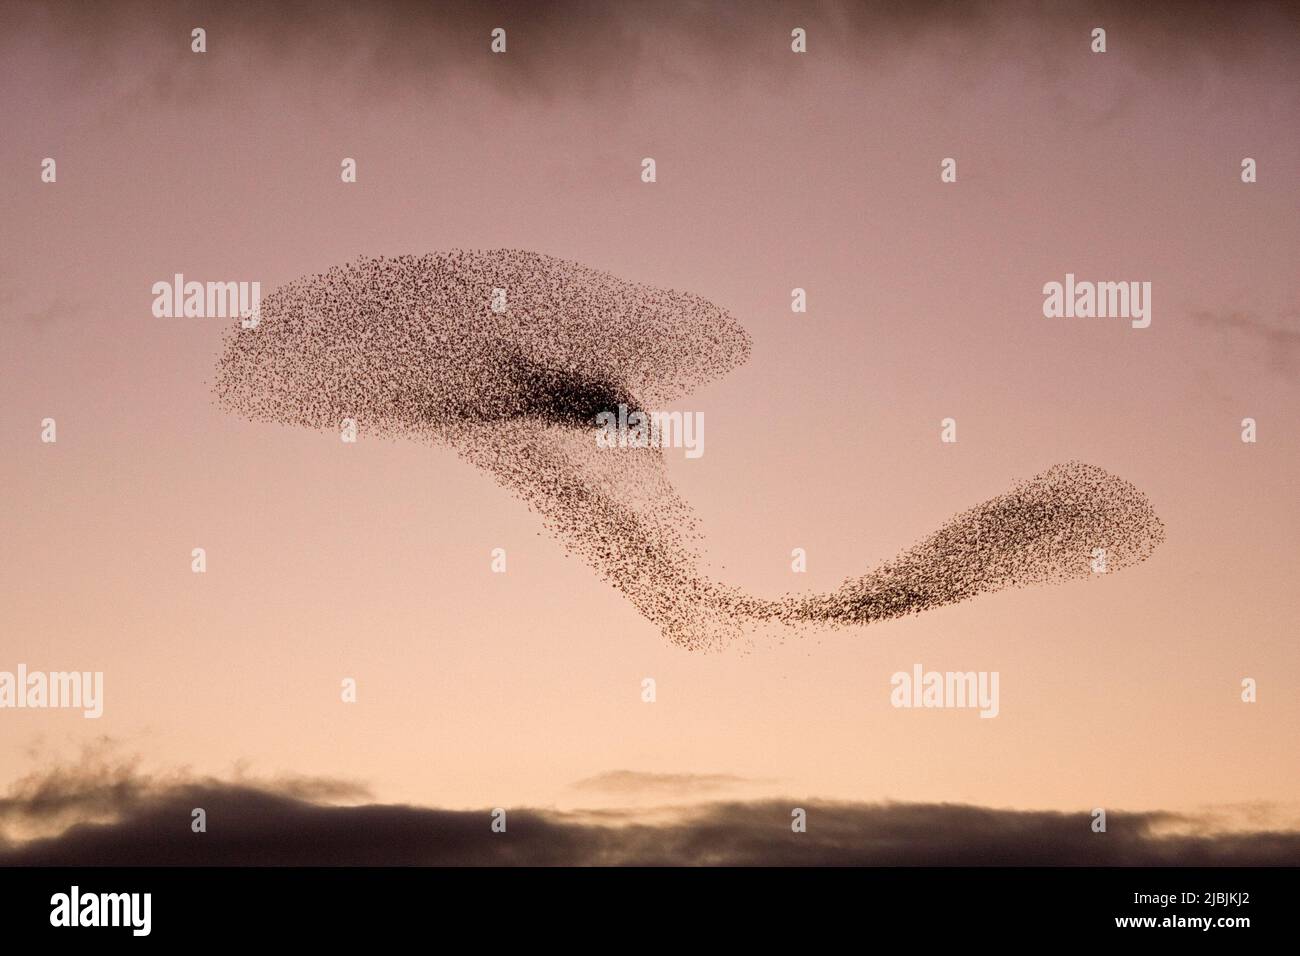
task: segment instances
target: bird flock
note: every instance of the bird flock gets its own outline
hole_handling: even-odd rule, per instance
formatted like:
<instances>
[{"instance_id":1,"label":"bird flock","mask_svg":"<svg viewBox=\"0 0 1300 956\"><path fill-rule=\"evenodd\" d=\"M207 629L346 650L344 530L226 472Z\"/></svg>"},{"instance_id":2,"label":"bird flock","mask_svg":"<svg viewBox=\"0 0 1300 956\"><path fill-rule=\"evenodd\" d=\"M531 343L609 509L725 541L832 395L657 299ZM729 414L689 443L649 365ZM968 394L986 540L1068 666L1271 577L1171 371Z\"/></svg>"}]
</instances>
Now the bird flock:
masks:
<instances>
[{"instance_id":1,"label":"bird flock","mask_svg":"<svg viewBox=\"0 0 1300 956\"><path fill-rule=\"evenodd\" d=\"M418 256L368 258L288 283L261 299L260 321L227 329L213 389L220 406L247 419L336 432L349 419L362 434L447 445L525 502L569 551L581 557L675 643L691 649L716 647L770 624L793 627L857 625L912 614L1000 590L1083 578L1141 562L1163 541L1164 528L1144 495L1131 484L1096 467L1076 462L1061 463L952 519L895 558L827 594L758 598L702 574L703 547L694 513L670 483L660 447L599 447L595 439L597 414L624 406L648 413L745 363L751 338L729 313L697 295L640 284L570 261L522 250L456 251Z\"/></svg>"}]
</instances>

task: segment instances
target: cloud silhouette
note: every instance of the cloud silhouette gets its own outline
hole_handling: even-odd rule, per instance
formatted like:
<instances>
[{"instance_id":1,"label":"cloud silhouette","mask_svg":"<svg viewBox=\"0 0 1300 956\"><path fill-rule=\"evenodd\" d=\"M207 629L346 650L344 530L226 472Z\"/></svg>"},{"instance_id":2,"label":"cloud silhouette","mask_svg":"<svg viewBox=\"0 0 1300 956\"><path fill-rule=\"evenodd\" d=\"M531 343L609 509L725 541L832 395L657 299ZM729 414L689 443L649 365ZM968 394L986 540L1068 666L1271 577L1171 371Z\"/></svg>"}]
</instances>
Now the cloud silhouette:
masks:
<instances>
[{"instance_id":1,"label":"cloud silhouette","mask_svg":"<svg viewBox=\"0 0 1300 956\"><path fill-rule=\"evenodd\" d=\"M646 814L631 811L565 812L507 807L507 832L493 833L489 808L467 811L385 804L340 805L332 801L362 792L354 783L324 781L238 782L143 775L127 762L114 767L64 768L28 780L0 805L9 818L61 817L72 805L113 819L78 823L51 837L0 843L0 865L44 866L153 865L419 865L442 866L503 865L1067 865L1090 866L1173 865L1295 865L1300 862L1300 831L1222 832L1183 814L1111 812L1106 833L1092 833L1090 814L1008 810L949 804L769 800L713 803ZM791 812L796 805L807 811L807 832L791 832ZM199 806L206 811L207 832L191 832L191 811ZM697 776L619 773L612 779L665 778Z\"/></svg>"},{"instance_id":2,"label":"cloud silhouette","mask_svg":"<svg viewBox=\"0 0 1300 956\"><path fill-rule=\"evenodd\" d=\"M908 3L787 0L668 4L647 0L504 0L489 5L469 0L389 0L344 8L326 4L271 2L243 5L126 0L110 4L63 2L0 6L0 49L38 37L51 49L76 60L76 79L90 86L125 62L131 65L130 106L188 106L214 92L190 51L190 29L200 25L208 32L208 59L255 64L259 76L303 70L338 76L364 76L360 94L383 97L410 86L415 75L429 82L466 70L504 94L538 101L602 91L621 97L634 88L637 75L651 73L663 84L782 83L802 70L799 58L785 55L794 25L808 30L810 54L840 58L874 68L903 54L929 51L963 76L1015 58L1046 79L1065 85L1056 39L1085 38L1092 27L1105 23L1115 50L1134 52L1136 66L1151 80L1256 68L1266 60L1295 61L1296 6L1264 0L1227 5L1206 0L1156 0L1136 6L1123 0L1043 4L1026 1L988 7L949 0L916 0ZM496 58L489 53L489 33L498 26L508 30L508 54ZM123 42L146 44L152 53L146 62ZM1026 42L1029 35L1051 35L1053 42Z\"/></svg>"}]
</instances>

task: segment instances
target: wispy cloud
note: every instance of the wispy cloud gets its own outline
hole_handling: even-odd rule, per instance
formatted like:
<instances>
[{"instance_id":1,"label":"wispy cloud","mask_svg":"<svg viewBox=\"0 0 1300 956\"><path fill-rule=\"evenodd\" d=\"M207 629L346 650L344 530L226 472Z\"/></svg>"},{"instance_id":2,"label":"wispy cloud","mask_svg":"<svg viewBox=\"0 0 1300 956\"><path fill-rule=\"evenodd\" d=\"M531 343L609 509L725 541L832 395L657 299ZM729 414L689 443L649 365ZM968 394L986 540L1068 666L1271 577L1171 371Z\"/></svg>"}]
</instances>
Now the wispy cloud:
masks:
<instances>
[{"instance_id":1,"label":"wispy cloud","mask_svg":"<svg viewBox=\"0 0 1300 956\"><path fill-rule=\"evenodd\" d=\"M738 776L726 774L659 773L624 770L617 770L603 773L580 780L571 785L573 789L586 792L627 795L686 796L723 791L761 782Z\"/></svg>"},{"instance_id":2,"label":"wispy cloud","mask_svg":"<svg viewBox=\"0 0 1300 956\"><path fill-rule=\"evenodd\" d=\"M282 798L318 804L369 798L369 789L354 781L292 775L257 777L238 767L227 782L193 775L183 767L163 773L145 773L139 757L122 754L120 742L103 736L83 746L75 762L51 760L45 768L16 780L0 800L0 863L5 845L17 845L36 837L58 835L78 826L101 824L116 825L132 819L148 807L190 791L237 789L278 794ZM40 760L42 753L31 754Z\"/></svg>"},{"instance_id":3,"label":"wispy cloud","mask_svg":"<svg viewBox=\"0 0 1300 956\"><path fill-rule=\"evenodd\" d=\"M19 293L12 287L0 283L0 320L6 323L23 321L42 331L69 320L73 320L87 311L86 304L77 300L62 292L38 302L31 296Z\"/></svg>"},{"instance_id":4,"label":"wispy cloud","mask_svg":"<svg viewBox=\"0 0 1300 956\"><path fill-rule=\"evenodd\" d=\"M1224 310L1197 310L1191 314L1194 320L1254 347L1262 352L1274 370L1292 379L1300 369L1300 310L1281 313L1271 322L1263 319L1253 312Z\"/></svg>"}]
</instances>

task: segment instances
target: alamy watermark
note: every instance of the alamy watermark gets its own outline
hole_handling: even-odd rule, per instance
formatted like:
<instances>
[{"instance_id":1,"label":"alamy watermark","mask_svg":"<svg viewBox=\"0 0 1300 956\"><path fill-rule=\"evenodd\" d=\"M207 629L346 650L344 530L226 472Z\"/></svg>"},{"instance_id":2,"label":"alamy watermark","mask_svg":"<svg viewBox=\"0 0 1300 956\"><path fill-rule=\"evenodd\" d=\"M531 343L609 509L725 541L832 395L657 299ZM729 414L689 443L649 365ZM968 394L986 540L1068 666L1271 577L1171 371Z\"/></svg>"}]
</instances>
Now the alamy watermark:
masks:
<instances>
[{"instance_id":1,"label":"alamy watermark","mask_svg":"<svg viewBox=\"0 0 1300 956\"><path fill-rule=\"evenodd\" d=\"M628 405L620 403L617 412L603 411L596 415L596 443L598 448L683 448L687 458L696 459L704 454L704 417L702 412L653 412L629 411Z\"/></svg>"},{"instance_id":2,"label":"alamy watermark","mask_svg":"<svg viewBox=\"0 0 1300 956\"><path fill-rule=\"evenodd\" d=\"M103 672L29 672L25 664L19 664L16 672L0 671L0 709L82 709L84 718L97 719L103 715Z\"/></svg>"},{"instance_id":3,"label":"alamy watermark","mask_svg":"<svg viewBox=\"0 0 1300 956\"><path fill-rule=\"evenodd\" d=\"M148 936L151 931L151 893L102 893L82 892L78 885L71 885L69 893L56 893L51 898L50 925L54 927L130 927L133 935L139 937Z\"/></svg>"},{"instance_id":4,"label":"alamy watermark","mask_svg":"<svg viewBox=\"0 0 1300 956\"><path fill-rule=\"evenodd\" d=\"M152 314L160 318L198 317L203 318L241 318L241 325L247 329L255 328L260 320L260 281L224 281L210 282L186 281L183 274L177 272L170 282L163 280L154 283L151 290L153 295Z\"/></svg>"},{"instance_id":5,"label":"alamy watermark","mask_svg":"<svg viewBox=\"0 0 1300 956\"><path fill-rule=\"evenodd\" d=\"M999 672L974 671L950 672L925 671L920 663L915 663L911 672L898 671L891 676L891 704L896 708L979 708L981 718L993 718L999 714Z\"/></svg>"},{"instance_id":6,"label":"alamy watermark","mask_svg":"<svg viewBox=\"0 0 1300 956\"><path fill-rule=\"evenodd\" d=\"M1074 273L1067 273L1064 283L1052 281L1043 286L1043 316L1049 318L1129 318L1133 328L1148 328L1151 323L1152 282L1076 281Z\"/></svg>"}]
</instances>

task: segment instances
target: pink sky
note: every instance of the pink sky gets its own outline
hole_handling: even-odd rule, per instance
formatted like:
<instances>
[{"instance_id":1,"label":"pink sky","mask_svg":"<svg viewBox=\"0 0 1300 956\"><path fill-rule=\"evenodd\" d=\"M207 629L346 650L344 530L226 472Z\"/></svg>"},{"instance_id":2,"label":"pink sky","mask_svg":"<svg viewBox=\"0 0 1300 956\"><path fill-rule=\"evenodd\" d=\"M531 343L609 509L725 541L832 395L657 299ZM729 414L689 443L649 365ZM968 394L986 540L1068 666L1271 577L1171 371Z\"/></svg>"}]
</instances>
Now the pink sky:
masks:
<instances>
[{"instance_id":1,"label":"pink sky","mask_svg":"<svg viewBox=\"0 0 1300 956\"><path fill-rule=\"evenodd\" d=\"M264 35L210 15L208 54L189 53L188 22L119 31L62 18L6 32L0 210L5 226L0 292L7 346L0 354L2 522L0 666L105 671L104 718L49 711L0 711L0 786L104 734L152 766L337 776L365 781L380 798L449 806L591 804L573 782L611 770L738 775L733 793L966 802L1023 808L1178 808L1264 802L1295 819L1300 666L1295 649L1300 306L1297 301L1297 58L1267 32L1172 38L1157 21L1113 22L1106 55L1088 52L1090 18L861 32L810 19L809 54L791 61L788 16L770 14L736 37L657 43L672 30L646 31L627 63L527 57L529 26L499 59L487 53L487 28L426 41L428 61L360 25L342 48L295 41L293 23ZM1169 535L1148 563L1105 580L999 594L912 618L705 655L680 651L545 532L524 506L448 451L250 424L218 412L209 393L223 321L152 317L150 285L173 276L279 284L364 256L461 248L532 248L637 281L690 291L728 308L755 340L750 363L681 403L708 420L705 457L668 456L673 480L701 517L714 576L764 595L828 590L890 557L953 515L1058 462L1076 458L1122 475L1149 495ZM888 677L913 666L1001 672L1001 716L892 709ZM1153 282L1153 325L1138 331L1123 320L1043 318L1041 287L1065 277ZM339 702L341 678L359 680L358 704ZM209 572L190 573L190 548L207 548ZM509 573L490 573L491 548L508 549ZM1259 703L1239 702L1241 678L1258 680ZM958 183L940 184L939 161L957 158ZM958 444L940 444L939 421L957 419ZM358 183L339 182L342 158L358 159ZM789 311L793 287L808 289L808 314ZM808 550L807 574L790 573L791 548ZM1258 160L1259 182L1240 182L1241 158ZM58 444L39 442L44 417L57 418ZM642 157L657 159L658 183L639 181ZM1239 440L1245 416L1258 420L1258 443ZM57 184L38 177L45 156L57 158ZM657 679L657 703L640 702L644 676Z\"/></svg>"}]
</instances>

